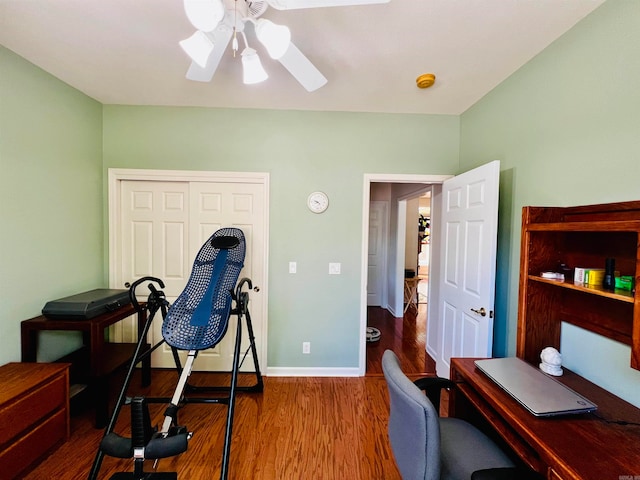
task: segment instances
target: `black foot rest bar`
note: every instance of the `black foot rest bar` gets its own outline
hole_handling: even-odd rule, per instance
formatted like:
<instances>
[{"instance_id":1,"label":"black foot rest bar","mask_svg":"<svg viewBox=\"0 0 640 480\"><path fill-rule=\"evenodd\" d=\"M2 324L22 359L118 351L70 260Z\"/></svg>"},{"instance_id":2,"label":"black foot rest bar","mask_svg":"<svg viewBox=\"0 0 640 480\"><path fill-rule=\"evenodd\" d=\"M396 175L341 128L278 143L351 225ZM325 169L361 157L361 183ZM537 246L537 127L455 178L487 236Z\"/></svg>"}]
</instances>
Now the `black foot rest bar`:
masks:
<instances>
[{"instance_id":1,"label":"black foot rest bar","mask_svg":"<svg viewBox=\"0 0 640 480\"><path fill-rule=\"evenodd\" d=\"M103 437L100 446L101 453L109 456L119 458L134 458L134 472L121 472L112 476L111 480L173 479L178 477L173 471L161 474L145 472L142 466L145 460L155 460L174 456L185 452L188 447L188 441L192 435L184 426L172 426L166 433L158 432L156 428L152 427L147 403L144 397L136 397L131 400L131 438L124 437L114 432L109 433Z\"/></svg>"},{"instance_id":2,"label":"black foot rest bar","mask_svg":"<svg viewBox=\"0 0 640 480\"><path fill-rule=\"evenodd\" d=\"M165 458L183 453L188 449L188 440L190 436L189 432L184 431L173 435L170 431L169 436L164 437L160 434L155 434L144 447L144 458L153 460ZM117 458L132 458L134 455L133 443L131 438L124 437L112 432L103 437L100 446L101 449L106 455Z\"/></svg>"}]
</instances>

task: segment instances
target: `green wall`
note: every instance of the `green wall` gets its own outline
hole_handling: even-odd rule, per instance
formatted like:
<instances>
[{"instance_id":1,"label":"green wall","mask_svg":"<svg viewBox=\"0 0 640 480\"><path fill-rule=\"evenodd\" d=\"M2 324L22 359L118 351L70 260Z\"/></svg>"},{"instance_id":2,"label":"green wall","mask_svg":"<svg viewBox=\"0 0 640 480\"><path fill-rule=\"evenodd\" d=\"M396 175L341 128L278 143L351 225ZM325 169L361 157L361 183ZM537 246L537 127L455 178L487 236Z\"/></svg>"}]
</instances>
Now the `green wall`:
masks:
<instances>
[{"instance_id":1,"label":"green wall","mask_svg":"<svg viewBox=\"0 0 640 480\"><path fill-rule=\"evenodd\" d=\"M39 314L46 301L104 285L102 201L102 106L6 49L0 46L0 221L0 364L20 360L20 321ZM44 359L60 356L79 342L77 336L53 334L42 336Z\"/></svg>"},{"instance_id":2,"label":"green wall","mask_svg":"<svg viewBox=\"0 0 640 480\"><path fill-rule=\"evenodd\" d=\"M127 168L234 171L266 171L271 173L269 279L269 367L357 367L362 199L363 173L409 173L442 174L461 172L495 159L502 161L496 316L495 353L502 355L515 353L521 207L525 205L571 205L640 199L640 145L640 61L640 3L636 0L610 0L459 117L151 107L102 106L0 46L0 158L3 174L0 178L0 306L1 362L19 360L19 320L38 314L45 300L106 284L106 169ZM639 406L640 373L628 369L629 348L569 326L563 329L563 353L569 366ZM323 189L331 196L331 208L322 216L310 214L303 205L309 191ZM338 278L324 274L328 261L341 261L344 273ZM313 339L312 355L302 357L300 343ZM297 260L299 272L294 278L287 273L288 261ZM49 341L64 351L70 341L66 338Z\"/></svg>"},{"instance_id":3,"label":"green wall","mask_svg":"<svg viewBox=\"0 0 640 480\"><path fill-rule=\"evenodd\" d=\"M359 359L360 291L363 179L364 173L401 173L446 174L458 170L459 117L452 116L398 115L157 107L104 106L104 168L124 168L270 172L270 222L268 344L268 367L357 368ZM306 198L313 190L323 190L330 196L330 208L322 215L312 214L306 207ZM341 276L328 275L328 262L342 262ZM302 341L312 341L311 355L302 355ZM288 274L288 261L298 262L298 274Z\"/></svg>"},{"instance_id":4,"label":"green wall","mask_svg":"<svg viewBox=\"0 0 640 480\"><path fill-rule=\"evenodd\" d=\"M107 285L107 259L106 174L108 168L133 168L232 171L265 171L270 173L270 216L268 360L269 367L354 368L358 367L360 262L363 174L367 172L448 174L458 169L459 116L390 115L184 108L103 106L0 46L0 156L3 172L1 183L0 332L3 336L0 363L20 360L19 321L38 315L47 300ZM41 360L55 359L79 345L79 337L66 333L41 334ZM331 197L331 208L323 215L310 214L304 205L309 191L324 189ZM329 262L342 262L342 276L326 275ZM301 356L301 341L313 340L312 355ZM286 272L289 260L297 260L300 272L293 277Z\"/></svg>"},{"instance_id":5,"label":"green wall","mask_svg":"<svg viewBox=\"0 0 640 480\"><path fill-rule=\"evenodd\" d=\"M460 170L463 171L493 159L501 159L501 195L496 314L496 345L498 354L515 354L519 266L521 210L524 205L581 205L640 199L640 13L640 3L636 0L609 0L461 116ZM628 347L565 324L563 328L562 348L565 364L640 407L640 372L629 368L630 351Z\"/></svg>"}]
</instances>

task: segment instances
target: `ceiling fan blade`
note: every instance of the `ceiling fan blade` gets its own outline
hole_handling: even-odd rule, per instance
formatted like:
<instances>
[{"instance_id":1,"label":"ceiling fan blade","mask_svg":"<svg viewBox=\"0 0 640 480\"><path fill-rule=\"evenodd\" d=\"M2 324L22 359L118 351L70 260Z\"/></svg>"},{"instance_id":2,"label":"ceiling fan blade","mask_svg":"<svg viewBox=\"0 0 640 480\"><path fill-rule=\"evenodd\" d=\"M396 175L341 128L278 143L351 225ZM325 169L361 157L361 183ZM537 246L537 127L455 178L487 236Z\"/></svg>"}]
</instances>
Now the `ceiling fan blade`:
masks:
<instances>
[{"instance_id":1,"label":"ceiling fan blade","mask_svg":"<svg viewBox=\"0 0 640 480\"><path fill-rule=\"evenodd\" d=\"M299 9L325 7L347 6L377 4L389 3L391 0L267 0L270 6L276 9L281 10Z\"/></svg>"},{"instance_id":2,"label":"ceiling fan blade","mask_svg":"<svg viewBox=\"0 0 640 480\"><path fill-rule=\"evenodd\" d=\"M288 70L305 89L310 92L314 91L323 86L327 83L327 79L323 75L308 59L291 41L289 48L279 60L282 65Z\"/></svg>"},{"instance_id":3,"label":"ceiling fan blade","mask_svg":"<svg viewBox=\"0 0 640 480\"><path fill-rule=\"evenodd\" d=\"M231 39L233 33L232 29L225 25L221 24L210 34L213 38L214 47L208 59L205 67L199 66L196 62L192 62L185 77L190 80L202 82L209 82L213 77Z\"/></svg>"}]
</instances>

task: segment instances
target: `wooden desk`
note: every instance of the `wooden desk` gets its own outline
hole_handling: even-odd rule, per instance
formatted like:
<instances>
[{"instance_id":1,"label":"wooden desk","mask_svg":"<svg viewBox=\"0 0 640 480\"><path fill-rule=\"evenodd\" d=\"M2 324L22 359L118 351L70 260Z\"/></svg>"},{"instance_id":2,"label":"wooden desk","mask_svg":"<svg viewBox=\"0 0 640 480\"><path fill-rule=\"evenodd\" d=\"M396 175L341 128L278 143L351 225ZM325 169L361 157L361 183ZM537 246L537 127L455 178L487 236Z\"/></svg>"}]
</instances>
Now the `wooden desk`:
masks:
<instances>
[{"instance_id":1,"label":"wooden desk","mask_svg":"<svg viewBox=\"0 0 640 480\"><path fill-rule=\"evenodd\" d=\"M69 319L50 319L44 316L40 316L21 322L21 334L22 362L37 362L38 332L46 330L71 331L82 331L84 347L80 350L79 361L73 359L72 372L82 380L86 380L90 390L96 410L95 424L97 428L102 428L107 424L109 416L108 401L109 396L108 387L108 375L121 366L129 363L133 355L136 344L128 343L111 343L105 340L106 328L136 313L135 308L131 305L127 305L118 309L87 320ZM148 356L142 363L142 384L147 387L150 383L150 360ZM138 314L138 334L142 333L147 314L146 308Z\"/></svg>"},{"instance_id":2,"label":"wooden desk","mask_svg":"<svg viewBox=\"0 0 640 480\"><path fill-rule=\"evenodd\" d=\"M587 480L616 480L640 475L640 425L618 425L610 421L622 421L640 423L640 410L581 377L565 369L560 381L598 405L598 411L594 414L572 415L548 418L537 418L531 414L475 367L472 359L458 359L451 361L451 378L456 384L450 395L448 415L466 419L480 426L488 425L504 439L524 462L550 480L582 479Z\"/></svg>"}]
</instances>

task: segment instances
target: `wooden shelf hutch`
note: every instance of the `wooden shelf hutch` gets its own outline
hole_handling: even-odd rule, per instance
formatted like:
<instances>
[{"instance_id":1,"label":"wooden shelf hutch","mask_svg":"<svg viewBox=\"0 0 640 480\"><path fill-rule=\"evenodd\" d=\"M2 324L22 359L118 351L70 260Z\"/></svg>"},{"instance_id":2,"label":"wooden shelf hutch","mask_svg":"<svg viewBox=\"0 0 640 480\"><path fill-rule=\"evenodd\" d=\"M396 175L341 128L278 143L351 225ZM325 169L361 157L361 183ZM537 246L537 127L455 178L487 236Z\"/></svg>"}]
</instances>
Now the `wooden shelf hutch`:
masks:
<instances>
[{"instance_id":1,"label":"wooden shelf hutch","mask_svg":"<svg viewBox=\"0 0 640 480\"><path fill-rule=\"evenodd\" d=\"M572 207L523 207L517 341L517 356L535 364L539 362L539 353L546 345L560 349L560 330L562 320L600 335L623 343L631 347L630 367L640 370L640 294L636 291L640 277L640 201ZM604 268L606 258L615 258L615 268L620 274L634 276L636 290L631 292L622 290L609 291L602 288L574 284L571 278L563 282L540 277L542 271L555 271L561 262L569 267Z\"/></svg>"}]
</instances>

